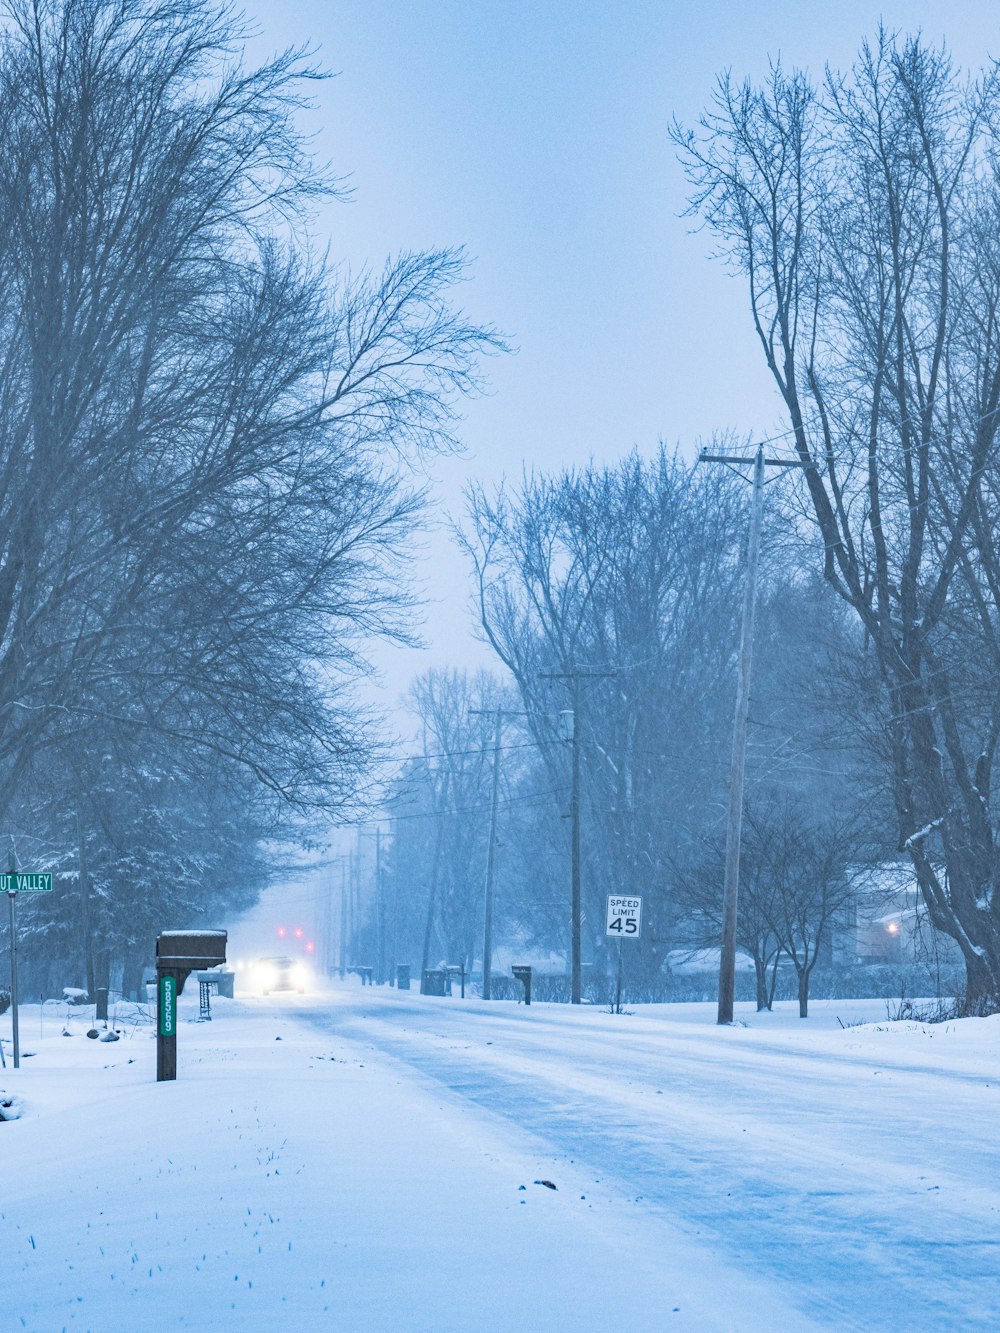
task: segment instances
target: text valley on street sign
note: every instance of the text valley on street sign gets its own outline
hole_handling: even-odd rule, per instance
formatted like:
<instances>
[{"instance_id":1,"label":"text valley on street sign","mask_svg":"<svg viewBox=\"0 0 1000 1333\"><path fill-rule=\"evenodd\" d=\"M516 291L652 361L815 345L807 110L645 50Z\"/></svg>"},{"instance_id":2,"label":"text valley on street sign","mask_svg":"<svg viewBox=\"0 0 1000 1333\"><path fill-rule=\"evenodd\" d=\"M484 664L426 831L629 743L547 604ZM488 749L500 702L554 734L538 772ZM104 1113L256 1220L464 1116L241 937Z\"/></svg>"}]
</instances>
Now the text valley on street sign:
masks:
<instances>
[{"instance_id":1,"label":"text valley on street sign","mask_svg":"<svg viewBox=\"0 0 1000 1333\"><path fill-rule=\"evenodd\" d=\"M48 872L12 872L0 874L0 892L9 893L38 892L52 892L52 874Z\"/></svg>"},{"instance_id":2,"label":"text valley on street sign","mask_svg":"<svg viewBox=\"0 0 1000 1333\"><path fill-rule=\"evenodd\" d=\"M642 897L608 895L607 902L606 936L614 938L639 938L641 931Z\"/></svg>"}]
</instances>

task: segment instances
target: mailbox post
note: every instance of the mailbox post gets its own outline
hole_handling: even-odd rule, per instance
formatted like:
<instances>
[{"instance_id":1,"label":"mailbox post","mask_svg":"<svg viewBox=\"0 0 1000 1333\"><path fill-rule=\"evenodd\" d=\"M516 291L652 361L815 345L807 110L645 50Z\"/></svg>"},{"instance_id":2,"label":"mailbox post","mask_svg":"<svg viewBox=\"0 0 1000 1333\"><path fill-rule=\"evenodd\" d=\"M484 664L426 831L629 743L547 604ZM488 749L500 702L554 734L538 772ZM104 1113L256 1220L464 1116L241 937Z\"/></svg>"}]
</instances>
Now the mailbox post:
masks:
<instances>
[{"instance_id":1,"label":"mailbox post","mask_svg":"<svg viewBox=\"0 0 1000 1333\"><path fill-rule=\"evenodd\" d=\"M157 1081L171 1081L176 1079L177 1065L176 1043L177 1025L177 1001L189 972L221 965L226 962L227 931L221 930L201 930L197 931L165 931L158 936L156 946L157 972Z\"/></svg>"},{"instance_id":2,"label":"mailbox post","mask_svg":"<svg viewBox=\"0 0 1000 1333\"><path fill-rule=\"evenodd\" d=\"M522 966L514 965L511 970L515 978L522 983L524 990L524 1002L526 1006L530 1006L531 1002L532 972L531 966Z\"/></svg>"}]
</instances>

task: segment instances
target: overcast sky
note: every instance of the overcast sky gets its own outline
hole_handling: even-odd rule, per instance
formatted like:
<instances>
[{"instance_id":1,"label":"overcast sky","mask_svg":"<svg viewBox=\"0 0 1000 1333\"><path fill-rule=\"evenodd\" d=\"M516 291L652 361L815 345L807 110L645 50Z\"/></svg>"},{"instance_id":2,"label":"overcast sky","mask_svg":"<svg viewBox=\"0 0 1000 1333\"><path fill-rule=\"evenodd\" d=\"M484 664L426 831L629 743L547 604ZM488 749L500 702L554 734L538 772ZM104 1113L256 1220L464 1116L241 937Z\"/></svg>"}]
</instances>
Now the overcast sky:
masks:
<instances>
[{"instance_id":1,"label":"overcast sky","mask_svg":"<svg viewBox=\"0 0 1000 1333\"><path fill-rule=\"evenodd\" d=\"M844 67L883 17L887 26L947 40L957 61L967 69L1000 52L1000 7L988 0L942 6L929 0L886 3L725 0L701 4L648 0L254 0L248 10L261 26L261 49L310 42L337 77L318 88L317 153L353 180L354 200L324 212L320 229L334 256L377 264L398 249L464 245L474 258L472 279L459 294L465 309L509 334L518 354L490 363L491 396L469 405L464 431L468 455L433 466L441 507L458 510L464 480L518 477L526 464L550 469L654 449L661 438L689 455L714 431L769 432L780 422L779 408L752 337L742 285L708 257L710 242L681 218L686 188L666 135L673 114L690 124L705 106L720 70L760 77L772 56L819 75L825 62ZM427 652L382 651L377 655L390 707L414 674L430 665L474 665L488 660L474 642L465 574L442 533L428 537L421 564L427 598L423 629Z\"/></svg>"}]
</instances>

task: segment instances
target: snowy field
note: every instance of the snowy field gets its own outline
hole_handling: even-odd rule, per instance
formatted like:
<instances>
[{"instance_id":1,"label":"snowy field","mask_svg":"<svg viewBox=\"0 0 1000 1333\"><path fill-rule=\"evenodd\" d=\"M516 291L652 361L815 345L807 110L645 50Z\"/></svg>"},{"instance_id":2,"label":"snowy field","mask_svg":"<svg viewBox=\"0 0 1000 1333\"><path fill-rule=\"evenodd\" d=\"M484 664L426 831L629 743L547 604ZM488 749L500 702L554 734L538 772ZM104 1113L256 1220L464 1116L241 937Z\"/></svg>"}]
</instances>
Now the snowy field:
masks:
<instances>
[{"instance_id":1,"label":"snowy field","mask_svg":"<svg viewBox=\"0 0 1000 1333\"><path fill-rule=\"evenodd\" d=\"M740 1008L741 1027L718 1029L712 1005L643 1006L618 1017L600 1009L443 999L344 985L321 995L213 1000L213 1022L196 1023L197 989L181 998L178 1082L156 1086L153 1029L143 1014L121 1008L117 1044L86 1039L92 1010L74 1010L63 1037L64 1006L21 1007L22 1069L10 1068L10 1015L0 1019L8 1067L0 1072L0 1089L18 1100L21 1118L0 1125L0 1330L136 1330L436 1330L931 1330L1000 1328L1000 1018L940 1025L889 1024L879 1001L820 1002L805 1023L788 1010L761 1016Z\"/></svg>"}]
</instances>

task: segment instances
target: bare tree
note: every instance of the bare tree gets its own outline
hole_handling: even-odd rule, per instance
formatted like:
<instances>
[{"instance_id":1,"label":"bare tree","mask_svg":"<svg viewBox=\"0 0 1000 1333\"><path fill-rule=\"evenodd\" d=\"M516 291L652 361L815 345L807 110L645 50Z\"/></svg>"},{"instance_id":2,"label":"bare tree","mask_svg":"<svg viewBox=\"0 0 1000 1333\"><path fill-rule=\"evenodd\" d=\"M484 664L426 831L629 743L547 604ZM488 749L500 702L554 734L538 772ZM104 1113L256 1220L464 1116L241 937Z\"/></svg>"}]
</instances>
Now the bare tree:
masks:
<instances>
[{"instance_id":1,"label":"bare tree","mask_svg":"<svg viewBox=\"0 0 1000 1333\"><path fill-rule=\"evenodd\" d=\"M5 499L0 586L0 796L13 790L33 753L66 728L101 715L171 732L246 766L280 797L305 804L346 798L366 743L343 685L357 675L361 635L403 632L394 559L420 498L397 476L394 459L453 443L454 396L475 387L475 354L496 341L449 309L444 292L463 270L460 254L409 254L356 278L310 261L297 239L312 199L337 188L312 168L292 121L315 71L294 51L252 70L230 59L238 30L231 15L190 0L12 0L0 55L0 219L0 465Z\"/></svg>"},{"instance_id":2,"label":"bare tree","mask_svg":"<svg viewBox=\"0 0 1000 1333\"><path fill-rule=\"evenodd\" d=\"M318 73L301 52L289 51L254 69L240 59L244 30L234 11L195 0L7 0L0 42L0 772L3 827L43 841L53 857L88 846L91 873L143 852L128 842L170 809L178 827L227 815L204 798L207 790L238 792L247 868L259 834L288 835L294 819L351 805L378 741L354 695L371 635L407 635L401 551L422 501L412 470L423 454L454 447L458 400L476 387L478 357L502 343L450 305L450 290L465 268L458 251L404 254L359 275L314 257L310 209L340 187L311 162L295 120ZM100 757L100 783L118 782L130 820L107 821L88 808L79 837L28 797L48 782L71 797L71 756ZM101 892L121 902L126 881L108 869ZM176 867L176 848L164 834L158 865ZM189 835L190 864L208 864Z\"/></svg>"},{"instance_id":3,"label":"bare tree","mask_svg":"<svg viewBox=\"0 0 1000 1333\"><path fill-rule=\"evenodd\" d=\"M760 855L754 826L748 820L746 835L741 847L741 882L737 913L736 940L738 948L752 959L754 966L757 1010L772 1009L783 945L773 926L776 915L773 899L774 885L765 863ZM690 855L675 867L679 911L683 918L685 935L693 949L717 949L721 930L725 863L724 843L717 838L714 845L707 845L700 857Z\"/></svg>"},{"instance_id":4,"label":"bare tree","mask_svg":"<svg viewBox=\"0 0 1000 1333\"><path fill-rule=\"evenodd\" d=\"M581 746L586 949L598 960L604 951L602 894L645 892L655 901L659 927L644 944L637 966L655 975L667 945L669 910L667 883L678 840L706 816L718 779L714 745L729 713L720 688L732 669L743 494L727 477L690 472L663 450L650 462L631 455L617 467L526 478L519 490L501 488L494 498L476 489L469 496L469 523L462 542L473 566L483 633L515 678L551 789L564 794L570 787L568 747L559 743L558 713L577 703Z\"/></svg>"},{"instance_id":5,"label":"bare tree","mask_svg":"<svg viewBox=\"0 0 1000 1333\"><path fill-rule=\"evenodd\" d=\"M826 577L861 619L889 702L887 731L900 845L909 852L933 921L962 947L971 994L1000 993L1000 890L992 774L1000 723L994 679L1000 660L1000 569L997 564L997 432L1000 425L1000 178L997 173L996 66L966 84L957 80L946 51L881 32L846 76L830 71L820 89L775 65L765 87L720 79L713 107L695 131L675 130L693 187L692 206L720 238L734 267L747 277L753 321L767 365L789 412L788 442L804 463L805 502L818 530Z\"/></svg>"},{"instance_id":6,"label":"bare tree","mask_svg":"<svg viewBox=\"0 0 1000 1333\"><path fill-rule=\"evenodd\" d=\"M396 832L387 854L388 891L411 949L420 947L422 972L440 958L464 965L469 972L482 947L484 881L488 842L493 731L491 711L511 706L510 693L491 673L430 669L414 681L407 702L420 727L422 753L411 757L387 791L387 810L396 818Z\"/></svg>"},{"instance_id":7,"label":"bare tree","mask_svg":"<svg viewBox=\"0 0 1000 1333\"><path fill-rule=\"evenodd\" d=\"M802 809L801 804L786 800L766 813L751 814L749 820L758 851L759 873L766 887L758 903L780 949L795 967L798 983L799 1017L807 1018L810 980L814 969L829 947L833 928L844 922L862 890L872 880L871 849L858 818L829 813L819 820Z\"/></svg>"}]
</instances>

